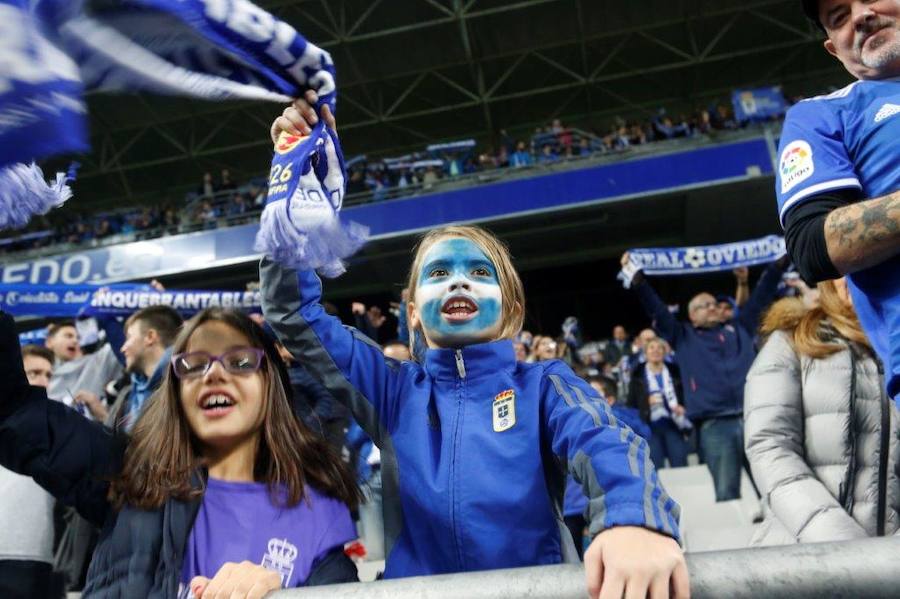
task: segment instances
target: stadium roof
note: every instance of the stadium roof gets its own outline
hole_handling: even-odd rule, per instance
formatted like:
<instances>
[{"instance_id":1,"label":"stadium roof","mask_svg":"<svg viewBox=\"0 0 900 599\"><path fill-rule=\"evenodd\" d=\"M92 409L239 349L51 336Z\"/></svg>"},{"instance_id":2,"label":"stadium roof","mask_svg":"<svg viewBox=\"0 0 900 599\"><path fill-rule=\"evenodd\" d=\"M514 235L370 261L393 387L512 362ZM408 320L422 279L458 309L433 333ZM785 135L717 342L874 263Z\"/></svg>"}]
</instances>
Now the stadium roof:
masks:
<instances>
[{"instance_id":1,"label":"stadium roof","mask_svg":"<svg viewBox=\"0 0 900 599\"><path fill-rule=\"evenodd\" d=\"M525 138L533 128L559 116L566 122L605 129L613 115L649 117L665 106L672 111L689 110L715 99L726 99L733 88L781 84L789 94L809 95L850 81L843 68L822 49L820 33L806 20L796 0L518 0L257 0L259 4L290 23L311 40L331 51L338 70L339 124L346 155L402 153L437 141L471 137L486 140L504 128ZM78 183L79 206L121 205L164 190L176 202L186 190L198 187L203 172L229 168L237 181L266 173L269 157L268 127L282 107L258 103L213 103L171 98L95 95L90 98L93 153L84 160Z\"/></svg>"}]
</instances>

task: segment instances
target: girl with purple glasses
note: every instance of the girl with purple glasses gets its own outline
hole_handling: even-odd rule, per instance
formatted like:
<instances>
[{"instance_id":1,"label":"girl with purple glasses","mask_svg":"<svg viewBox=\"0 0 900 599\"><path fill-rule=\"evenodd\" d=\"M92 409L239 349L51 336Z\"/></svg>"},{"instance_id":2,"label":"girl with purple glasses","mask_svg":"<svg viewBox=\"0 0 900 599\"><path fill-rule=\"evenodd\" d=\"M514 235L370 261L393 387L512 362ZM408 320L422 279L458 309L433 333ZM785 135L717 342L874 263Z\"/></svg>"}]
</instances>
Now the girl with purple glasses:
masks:
<instances>
[{"instance_id":1,"label":"girl with purple glasses","mask_svg":"<svg viewBox=\"0 0 900 599\"><path fill-rule=\"evenodd\" d=\"M349 510L358 500L355 482L325 442L304 426L292 408L288 374L271 340L248 317L236 311L208 309L186 323L174 346L171 368L128 438L116 436L57 402L39 401L42 389L27 384L11 317L0 312L0 465L29 476L103 530L90 567L84 593L86 597L260 597L277 588L356 581L356 568L343 553L343 545L356 537Z\"/></svg>"}]
</instances>

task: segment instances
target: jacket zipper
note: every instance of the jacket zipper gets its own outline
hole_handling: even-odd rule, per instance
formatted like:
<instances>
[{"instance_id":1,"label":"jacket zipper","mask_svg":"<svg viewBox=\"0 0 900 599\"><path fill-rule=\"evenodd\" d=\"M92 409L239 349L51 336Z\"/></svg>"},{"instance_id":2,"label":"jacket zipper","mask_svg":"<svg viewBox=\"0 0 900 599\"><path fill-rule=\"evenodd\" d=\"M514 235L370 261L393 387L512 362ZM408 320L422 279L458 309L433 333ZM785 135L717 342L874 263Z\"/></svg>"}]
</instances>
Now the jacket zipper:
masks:
<instances>
[{"instance_id":1,"label":"jacket zipper","mask_svg":"<svg viewBox=\"0 0 900 599\"><path fill-rule=\"evenodd\" d=\"M457 487L457 454L462 417L463 399L463 388L465 381L466 373L462 350L456 350L455 358L459 379L457 383L457 413L453 436L453 442L451 450L450 493L450 522L453 539L453 544L456 551L459 571L464 570L462 550L460 543L460 537L457 525L457 515L456 511Z\"/></svg>"},{"instance_id":2,"label":"jacket zipper","mask_svg":"<svg viewBox=\"0 0 900 599\"><path fill-rule=\"evenodd\" d=\"M878 482L877 525L877 536L885 536L887 492L887 477L890 431L891 425L889 401L884 388L884 369L879 360L878 364L881 414L880 446L879 459Z\"/></svg>"}]
</instances>

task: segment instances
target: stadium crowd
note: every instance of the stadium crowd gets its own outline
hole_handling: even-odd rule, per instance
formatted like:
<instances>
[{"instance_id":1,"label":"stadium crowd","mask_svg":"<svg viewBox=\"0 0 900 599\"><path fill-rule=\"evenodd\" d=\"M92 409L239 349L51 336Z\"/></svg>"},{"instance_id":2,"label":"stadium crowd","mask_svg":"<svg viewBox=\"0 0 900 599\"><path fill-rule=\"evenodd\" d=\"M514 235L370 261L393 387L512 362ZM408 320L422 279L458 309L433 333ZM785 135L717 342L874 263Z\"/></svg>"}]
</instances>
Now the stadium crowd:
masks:
<instances>
[{"instance_id":1,"label":"stadium crowd","mask_svg":"<svg viewBox=\"0 0 900 599\"><path fill-rule=\"evenodd\" d=\"M566 125L559 119L536 129L530 137L513 137L504 129L495 134L496 144L478 149L474 141L462 144L441 144L434 150L425 150L402 157L367 160L364 156L348 159L347 203L379 201L428 191L445 180L503 169L524 169L599 155L627 154L629 148L672 139L688 138L741 128L747 125L735 120L732 108L725 104L715 104L688 115L671 116L663 109L651 118L628 120L616 116L606 129L585 130ZM73 206L35 217L25 231L12 231L0 239L0 254L32 250L64 244L69 248L156 238L161 236L212 229L255 221L265 204L266 178L260 177L244 182L234 180L227 168L215 176L210 172L203 173L197 189L188 193L183 200L83 215Z\"/></svg>"}]
</instances>

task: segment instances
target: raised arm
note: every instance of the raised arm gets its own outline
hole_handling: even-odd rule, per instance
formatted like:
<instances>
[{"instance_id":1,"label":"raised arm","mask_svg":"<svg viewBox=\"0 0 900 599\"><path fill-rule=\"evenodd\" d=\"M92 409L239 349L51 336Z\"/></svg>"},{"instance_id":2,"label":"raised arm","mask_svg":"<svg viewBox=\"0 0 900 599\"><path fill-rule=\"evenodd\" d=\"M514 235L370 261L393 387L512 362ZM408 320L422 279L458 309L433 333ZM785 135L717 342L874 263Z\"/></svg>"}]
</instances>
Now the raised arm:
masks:
<instances>
[{"instance_id":1,"label":"raised arm","mask_svg":"<svg viewBox=\"0 0 900 599\"><path fill-rule=\"evenodd\" d=\"M98 423L89 421L73 410L56 401L49 400L44 389L28 385L12 318L0 311L0 464L12 471L32 478L61 502L75 507L81 515L98 526L103 524L110 507L106 499L109 479L120 472L126 442Z\"/></svg>"},{"instance_id":2,"label":"raised arm","mask_svg":"<svg viewBox=\"0 0 900 599\"><path fill-rule=\"evenodd\" d=\"M765 268L748 300L741 309L736 320L742 326L751 333L755 333L763 313L770 304L774 301L782 275L784 266L788 259L783 256L779 261L773 262Z\"/></svg>"},{"instance_id":3,"label":"raised arm","mask_svg":"<svg viewBox=\"0 0 900 599\"><path fill-rule=\"evenodd\" d=\"M646 279L643 272L639 271L634 274L631 284L631 288L637 296L647 316L652 319L654 329L675 348L680 341L682 334L682 325L671 312ZM621 260L623 267L629 262L629 256L626 251Z\"/></svg>"},{"instance_id":4,"label":"raised arm","mask_svg":"<svg viewBox=\"0 0 900 599\"><path fill-rule=\"evenodd\" d=\"M842 507L829 491L818 479L805 460L803 397L800 360L792 348L786 334L776 331L762 349L748 375L745 390L745 440L746 454L755 480L773 513L799 542L817 542L866 538L866 532Z\"/></svg>"},{"instance_id":5,"label":"raised arm","mask_svg":"<svg viewBox=\"0 0 900 599\"><path fill-rule=\"evenodd\" d=\"M403 367L399 362L384 357L380 347L356 330L344 326L337 318L327 314L321 304L321 281L315 273L310 271L299 272L285 268L268 258L262 258L260 273L263 309L266 320L291 355L339 401L348 407L362 428L379 444L381 439L380 426L391 428L397 408L399 370Z\"/></svg>"}]
</instances>

